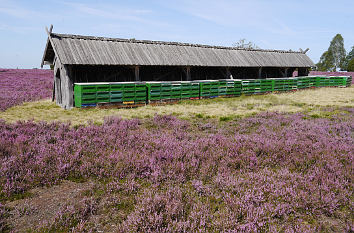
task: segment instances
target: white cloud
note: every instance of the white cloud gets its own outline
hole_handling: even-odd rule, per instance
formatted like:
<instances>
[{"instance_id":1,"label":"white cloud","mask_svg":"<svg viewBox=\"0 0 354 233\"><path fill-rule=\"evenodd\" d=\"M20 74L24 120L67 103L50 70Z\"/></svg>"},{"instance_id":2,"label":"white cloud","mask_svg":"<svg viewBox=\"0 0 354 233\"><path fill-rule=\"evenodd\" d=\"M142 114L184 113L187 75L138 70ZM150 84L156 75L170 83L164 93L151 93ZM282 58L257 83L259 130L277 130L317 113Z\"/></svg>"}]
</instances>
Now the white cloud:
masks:
<instances>
[{"instance_id":1,"label":"white cloud","mask_svg":"<svg viewBox=\"0 0 354 233\"><path fill-rule=\"evenodd\" d=\"M151 10L141 9L136 9L126 8L118 5L96 4L87 4L72 2L63 2L63 4L64 4L71 7L75 10L89 15L92 16L96 16L101 18L112 19L130 20L139 21L143 19L148 14L152 13L152 11Z\"/></svg>"},{"instance_id":2,"label":"white cloud","mask_svg":"<svg viewBox=\"0 0 354 233\"><path fill-rule=\"evenodd\" d=\"M7 31L11 31L16 33L25 34L29 32L37 31L41 31L40 28L36 27L28 26L20 26L5 24L0 24L0 30Z\"/></svg>"},{"instance_id":3,"label":"white cloud","mask_svg":"<svg viewBox=\"0 0 354 233\"><path fill-rule=\"evenodd\" d=\"M172 25L164 21L153 20L153 16L154 12L149 9L142 9L122 6L121 4L114 4L88 3L66 2L59 2L67 6L69 6L76 16L82 18L88 17L89 18L96 17L98 21L100 19L105 21L110 20L107 24L112 25L108 27L110 27L114 24L126 24L124 25L140 24L147 25L151 27L172 27Z\"/></svg>"},{"instance_id":4,"label":"white cloud","mask_svg":"<svg viewBox=\"0 0 354 233\"><path fill-rule=\"evenodd\" d=\"M12 5L4 5L0 6L0 13L5 14L9 16L10 16L18 18L27 18L34 14L34 12L30 10L25 9L18 6Z\"/></svg>"},{"instance_id":5,"label":"white cloud","mask_svg":"<svg viewBox=\"0 0 354 233\"><path fill-rule=\"evenodd\" d=\"M51 19L59 16L55 14L52 12L45 12L33 9L31 9L13 1L2 1L0 0L0 13L2 13L10 17L13 17L22 20L31 20L29 21L41 19L42 20L47 19Z\"/></svg>"},{"instance_id":6,"label":"white cloud","mask_svg":"<svg viewBox=\"0 0 354 233\"><path fill-rule=\"evenodd\" d=\"M207 0L203 1L199 0L183 0L178 2L178 4L172 5L166 3L166 7L170 7L178 10L190 15L218 24L226 26L237 26L256 25L264 16L262 12L266 6L260 2L250 1L242 1L234 2L236 1L218 0L220 1Z\"/></svg>"}]
</instances>

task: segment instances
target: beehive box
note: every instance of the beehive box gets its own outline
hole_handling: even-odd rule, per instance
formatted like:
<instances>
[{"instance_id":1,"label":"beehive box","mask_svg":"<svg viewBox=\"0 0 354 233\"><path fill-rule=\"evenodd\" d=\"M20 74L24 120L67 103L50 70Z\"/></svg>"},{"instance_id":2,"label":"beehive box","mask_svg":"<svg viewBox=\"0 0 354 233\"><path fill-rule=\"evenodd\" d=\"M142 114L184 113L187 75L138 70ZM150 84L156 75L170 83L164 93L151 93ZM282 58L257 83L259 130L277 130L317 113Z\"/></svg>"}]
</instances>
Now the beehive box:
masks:
<instances>
[{"instance_id":1,"label":"beehive box","mask_svg":"<svg viewBox=\"0 0 354 233\"><path fill-rule=\"evenodd\" d=\"M145 83L139 82L102 82L98 83L74 83L74 95L75 107L95 106L96 104L111 103L122 103L126 102L135 103L142 103L147 101L147 89Z\"/></svg>"}]
</instances>

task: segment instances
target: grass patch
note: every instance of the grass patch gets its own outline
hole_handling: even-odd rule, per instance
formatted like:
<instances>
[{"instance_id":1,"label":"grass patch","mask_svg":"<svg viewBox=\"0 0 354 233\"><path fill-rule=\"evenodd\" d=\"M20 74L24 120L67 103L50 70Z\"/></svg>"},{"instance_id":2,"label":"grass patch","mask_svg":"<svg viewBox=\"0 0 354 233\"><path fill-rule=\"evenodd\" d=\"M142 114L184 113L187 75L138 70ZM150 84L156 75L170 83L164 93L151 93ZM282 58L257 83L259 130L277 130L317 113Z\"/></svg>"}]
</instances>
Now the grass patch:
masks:
<instances>
[{"instance_id":1,"label":"grass patch","mask_svg":"<svg viewBox=\"0 0 354 233\"><path fill-rule=\"evenodd\" d=\"M233 119L235 117L231 116L223 116L218 119L221 121L229 121Z\"/></svg>"},{"instance_id":2,"label":"grass patch","mask_svg":"<svg viewBox=\"0 0 354 233\"><path fill-rule=\"evenodd\" d=\"M88 180L81 176L70 176L66 179L68 180L76 183L83 183L87 181Z\"/></svg>"},{"instance_id":3,"label":"grass patch","mask_svg":"<svg viewBox=\"0 0 354 233\"><path fill-rule=\"evenodd\" d=\"M202 118L200 119L204 118L204 115L200 113L198 113L194 116L197 118Z\"/></svg>"},{"instance_id":4,"label":"grass patch","mask_svg":"<svg viewBox=\"0 0 354 233\"><path fill-rule=\"evenodd\" d=\"M183 119L200 119L215 118L221 121L227 121L230 117L237 116L244 117L251 116L263 111L290 112L288 113L321 111L322 107L330 106L343 107L354 107L354 87L348 88L324 88L310 89L286 93L247 96L243 95L239 97L229 98L220 98L196 100L183 100L176 104L160 106L153 106L149 105L137 108L129 109L101 109L99 108L85 109L74 108L70 110L64 110L49 100L25 103L8 109L0 113L0 118L8 122L15 122L19 120L51 121L71 122L72 125L86 125L90 120L98 125L102 124L104 118L113 115L128 119L133 118L150 118L157 114L162 115L173 115Z\"/></svg>"},{"instance_id":5,"label":"grass patch","mask_svg":"<svg viewBox=\"0 0 354 233\"><path fill-rule=\"evenodd\" d=\"M1 193L0 194L0 202L11 201L19 200L28 198L33 197L33 193L32 193L28 191L21 193L17 193L10 196L5 195L7 194Z\"/></svg>"},{"instance_id":6,"label":"grass patch","mask_svg":"<svg viewBox=\"0 0 354 233\"><path fill-rule=\"evenodd\" d=\"M337 108L330 109L322 107L323 108L318 109L308 112L308 115L312 118L326 118L331 119L336 116L340 114L349 114L349 112L339 108L335 109Z\"/></svg>"}]
</instances>

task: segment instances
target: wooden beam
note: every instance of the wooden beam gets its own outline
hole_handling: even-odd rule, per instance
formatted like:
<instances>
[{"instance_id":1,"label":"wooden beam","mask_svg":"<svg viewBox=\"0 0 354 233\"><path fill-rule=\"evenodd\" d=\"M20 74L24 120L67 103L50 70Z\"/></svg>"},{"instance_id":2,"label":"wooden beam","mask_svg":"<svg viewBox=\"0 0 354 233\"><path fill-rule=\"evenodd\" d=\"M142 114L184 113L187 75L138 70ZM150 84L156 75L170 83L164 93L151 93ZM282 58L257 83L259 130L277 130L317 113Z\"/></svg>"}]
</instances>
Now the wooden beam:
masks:
<instances>
[{"instance_id":1,"label":"wooden beam","mask_svg":"<svg viewBox=\"0 0 354 233\"><path fill-rule=\"evenodd\" d=\"M139 66L135 66L134 68L135 74L135 81L140 81L140 73Z\"/></svg>"},{"instance_id":2,"label":"wooden beam","mask_svg":"<svg viewBox=\"0 0 354 233\"><path fill-rule=\"evenodd\" d=\"M52 102L54 102L55 98L55 87L56 89L55 84L55 76L54 78L53 84L52 97Z\"/></svg>"},{"instance_id":3,"label":"wooden beam","mask_svg":"<svg viewBox=\"0 0 354 233\"><path fill-rule=\"evenodd\" d=\"M52 46L54 52L57 57L57 58L61 64L61 62L59 56L59 54L58 54L54 44L51 37L51 32L53 31L51 31L53 28L52 24L51 26L51 30L49 31L47 27L45 27L46 33L47 31L48 39L50 42ZM43 65L44 58L41 65L42 67Z\"/></svg>"},{"instance_id":4,"label":"wooden beam","mask_svg":"<svg viewBox=\"0 0 354 233\"><path fill-rule=\"evenodd\" d=\"M67 98L66 109L72 109L70 108L74 107L74 85L72 77L73 77L72 72L73 74L72 66L64 65L64 69L66 74L67 80L67 87L68 91L67 96L68 94Z\"/></svg>"},{"instance_id":5,"label":"wooden beam","mask_svg":"<svg viewBox=\"0 0 354 233\"><path fill-rule=\"evenodd\" d=\"M54 64L54 83L56 83L52 86L56 87L53 90L53 95L55 96L56 104L62 107L62 102L61 79L61 64L58 62Z\"/></svg>"},{"instance_id":6,"label":"wooden beam","mask_svg":"<svg viewBox=\"0 0 354 233\"><path fill-rule=\"evenodd\" d=\"M259 67L258 72L258 78L261 79L262 77L262 67Z\"/></svg>"},{"instance_id":7,"label":"wooden beam","mask_svg":"<svg viewBox=\"0 0 354 233\"><path fill-rule=\"evenodd\" d=\"M288 77L288 69L290 68L285 68L284 72L285 76L283 77Z\"/></svg>"},{"instance_id":8,"label":"wooden beam","mask_svg":"<svg viewBox=\"0 0 354 233\"><path fill-rule=\"evenodd\" d=\"M50 41L49 42L49 37L47 40L46 46L44 51L46 52L44 54L43 55L41 63L41 67L42 69L44 64L45 64L44 60L46 55L47 48L48 49Z\"/></svg>"},{"instance_id":9,"label":"wooden beam","mask_svg":"<svg viewBox=\"0 0 354 233\"><path fill-rule=\"evenodd\" d=\"M56 71L57 73L55 62L54 62L53 63L53 67L54 65L53 70L54 76L53 80L53 84L52 97L52 102L54 102L55 98L55 93L56 87L55 82L56 84ZM54 61L57 59L56 58L56 57L54 57Z\"/></svg>"},{"instance_id":10,"label":"wooden beam","mask_svg":"<svg viewBox=\"0 0 354 233\"><path fill-rule=\"evenodd\" d=\"M191 77L190 66L187 66L186 69L186 79L187 81L191 81Z\"/></svg>"}]
</instances>

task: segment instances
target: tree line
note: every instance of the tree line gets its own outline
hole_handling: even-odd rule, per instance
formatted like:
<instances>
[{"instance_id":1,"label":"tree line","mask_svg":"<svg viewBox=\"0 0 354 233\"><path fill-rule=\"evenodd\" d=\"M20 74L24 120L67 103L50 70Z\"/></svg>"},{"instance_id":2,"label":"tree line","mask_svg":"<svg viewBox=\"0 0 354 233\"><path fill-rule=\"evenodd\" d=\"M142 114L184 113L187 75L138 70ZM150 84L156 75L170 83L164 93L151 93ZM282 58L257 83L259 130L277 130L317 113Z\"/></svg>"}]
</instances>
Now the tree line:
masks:
<instances>
[{"instance_id":1,"label":"tree line","mask_svg":"<svg viewBox=\"0 0 354 233\"><path fill-rule=\"evenodd\" d=\"M344 40L341 34L337 34L330 43L328 50L324 52L320 58L320 61L316 64L317 70L322 71L335 71L339 70L344 71L354 72L354 46L351 47L351 51L347 54L344 45ZM245 39L241 39L232 45L237 48L254 49L260 49L257 45L252 42Z\"/></svg>"},{"instance_id":2,"label":"tree line","mask_svg":"<svg viewBox=\"0 0 354 233\"><path fill-rule=\"evenodd\" d=\"M351 51L347 54L345 49L344 46L344 40L341 34L337 34L332 40L329 47L327 51L326 51L322 54L318 63L316 64L317 70L322 71L336 71L339 69L342 71L348 71L353 72L354 70L354 46L351 47Z\"/></svg>"}]
</instances>

